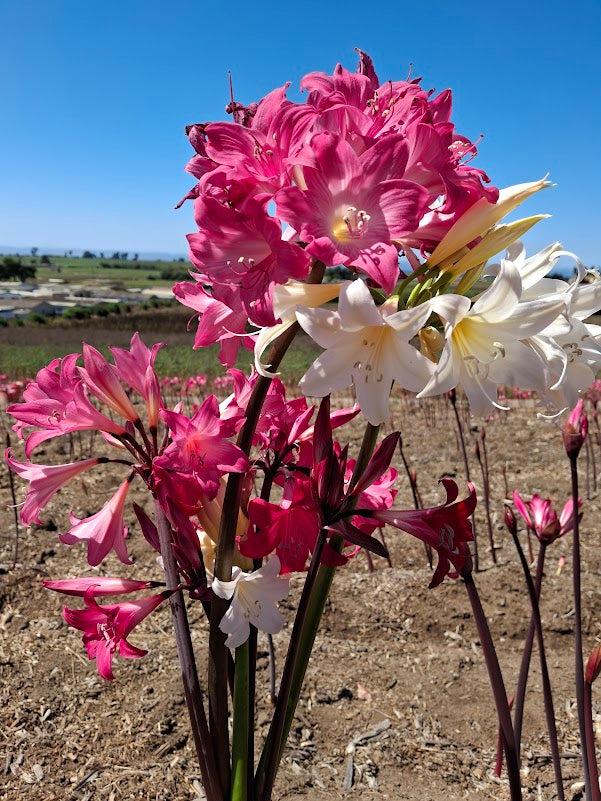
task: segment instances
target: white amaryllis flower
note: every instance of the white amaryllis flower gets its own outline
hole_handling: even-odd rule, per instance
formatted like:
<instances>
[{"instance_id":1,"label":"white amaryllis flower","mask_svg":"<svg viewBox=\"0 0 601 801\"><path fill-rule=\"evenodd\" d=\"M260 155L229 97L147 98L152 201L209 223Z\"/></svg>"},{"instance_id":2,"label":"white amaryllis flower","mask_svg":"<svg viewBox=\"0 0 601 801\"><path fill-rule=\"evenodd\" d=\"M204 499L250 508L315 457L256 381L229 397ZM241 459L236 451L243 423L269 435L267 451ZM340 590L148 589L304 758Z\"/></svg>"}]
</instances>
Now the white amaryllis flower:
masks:
<instances>
[{"instance_id":1,"label":"white amaryllis flower","mask_svg":"<svg viewBox=\"0 0 601 801\"><path fill-rule=\"evenodd\" d=\"M547 367L553 380L549 384L549 392L543 394L543 399L547 406L557 411L567 407L572 408L578 400L579 392L589 387L601 365L600 327L583 321L601 308L601 282L598 278L590 283L582 283L587 271L577 256L564 250L558 242L527 259L522 243L518 242L508 249L507 257L519 271L523 287L522 300L562 295L566 303L566 312L529 341L530 346L540 351L547 363ZM560 279L553 279L546 276L561 257L568 257L575 262L577 270L574 280L569 283Z\"/></svg>"},{"instance_id":2,"label":"white amaryllis flower","mask_svg":"<svg viewBox=\"0 0 601 801\"><path fill-rule=\"evenodd\" d=\"M409 343L429 317L431 310L427 303L411 309L397 311L397 298L393 297L378 308L363 280L358 279L341 286L337 311L319 308L311 309L297 308L297 319L301 326L324 351L314 362L298 384L305 395L323 397L332 392L354 385L358 404L371 425L379 425L389 418L389 396L393 381L408 390L417 392L425 386L433 372L433 364Z\"/></svg>"},{"instance_id":3,"label":"white amaryllis flower","mask_svg":"<svg viewBox=\"0 0 601 801\"><path fill-rule=\"evenodd\" d=\"M276 555L270 555L260 569L247 574L237 567L232 569L232 580L227 582L213 578L211 588L216 595L225 599L231 599L231 603L220 624L220 629L228 635L225 645L230 648L237 648L249 638L251 624L262 631L272 634L279 632L286 621L277 608L277 602L283 600L289 592L289 583L288 576L279 576L280 560Z\"/></svg>"},{"instance_id":4,"label":"white amaryllis flower","mask_svg":"<svg viewBox=\"0 0 601 801\"><path fill-rule=\"evenodd\" d=\"M485 415L493 405L501 408L497 401L497 385L501 383L544 392L548 384L548 375L545 362L540 354L527 345L526 341L550 325L566 308L566 302L562 294L521 303L522 284L518 270L511 262L503 260L500 266L494 266L493 271L498 272L492 284L473 305L467 297L455 295L443 295L431 300L432 309L444 320L446 342L431 380L418 397L424 397L440 394L461 384L466 394L473 414Z\"/></svg>"}]
</instances>

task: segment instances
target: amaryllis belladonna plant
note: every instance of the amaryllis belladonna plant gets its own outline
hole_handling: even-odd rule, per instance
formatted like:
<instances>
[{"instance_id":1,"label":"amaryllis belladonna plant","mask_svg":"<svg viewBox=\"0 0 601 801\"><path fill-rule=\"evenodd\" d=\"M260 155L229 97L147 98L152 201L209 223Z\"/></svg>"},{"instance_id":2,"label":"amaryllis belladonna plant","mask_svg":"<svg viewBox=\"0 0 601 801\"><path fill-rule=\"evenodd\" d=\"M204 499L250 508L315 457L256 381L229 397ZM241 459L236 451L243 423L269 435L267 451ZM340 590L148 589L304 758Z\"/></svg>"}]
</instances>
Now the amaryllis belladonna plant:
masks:
<instances>
[{"instance_id":1,"label":"amaryllis belladonna plant","mask_svg":"<svg viewBox=\"0 0 601 801\"><path fill-rule=\"evenodd\" d=\"M132 572L129 497L134 482L147 493L148 504L133 504L143 538L161 557L163 578L96 576L47 582L48 588L82 598L84 607L64 609L66 623L81 631L89 655L105 678L112 678L114 656L139 657L145 652L135 644L135 627L169 599L196 750L208 801L269 801L333 575L363 549L384 557L388 549L373 533L386 525L422 540L438 560L429 586L460 576L466 585L489 670L506 753L512 800L521 797L519 757L499 666L472 575L472 525L477 493L471 483L463 490L450 478L441 479L447 500L437 506L407 510L396 507L396 430L378 443L380 425L388 421L391 394L401 389L426 398L462 388L475 415L504 407L496 388L502 384L535 391L546 411L554 413L573 403L601 362L595 327L584 321L601 303L601 283L582 283L585 272L577 258L554 245L527 259L519 239L542 215L504 222L505 216L549 184L543 179L498 190L473 162L477 146L454 127L450 89L434 95L415 80L380 80L369 56L361 52L356 73L338 65L331 76L317 71L302 78L303 103L287 99L287 83L247 107L231 98L231 120L190 125L186 131L194 153L186 168L196 181L179 205L191 200L197 230L188 236L192 279L175 285L174 294L198 319L194 348L220 343L220 363L231 369L218 381L232 393L220 403L200 376L177 385L159 380L153 364L160 344L148 348L136 333L129 349L112 348L112 362L89 345L43 368L8 410L24 443L25 461L9 448L6 461L29 485L20 514L25 525L37 522L65 484L94 470L110 476L113 495L97 499L98 510L81 519L73 509L61 525L60 540L70 546L85 545L89 565L99 567L111 552ZM286 597L290 573L306 575L295 613L271 724L258 764L253 762L257 632L272 636L286 625L277 603ZM99 431L102 441L90 458L67 464L41 464L31 460L40 444L79 431ZM304 397L288 398L277 373L299 327L323 350L299 381ZM209 663L200 683L184 600L200 602L208 620ZM574 282L544 278L562 255L577 263ZM366 424L359 452L351 455L344 426ZM353 393L355 407L330 410L329 396L344 389ZM233 367L241 348L254 351L255 369L248 375ZM582 425L570 418L570 448L574 449ZM128 599L104 604L102 597L116 595ZM317 413L306 397L322 398ZM487 262L507 247L499 263Z\"/></svg>"}]
</instances>

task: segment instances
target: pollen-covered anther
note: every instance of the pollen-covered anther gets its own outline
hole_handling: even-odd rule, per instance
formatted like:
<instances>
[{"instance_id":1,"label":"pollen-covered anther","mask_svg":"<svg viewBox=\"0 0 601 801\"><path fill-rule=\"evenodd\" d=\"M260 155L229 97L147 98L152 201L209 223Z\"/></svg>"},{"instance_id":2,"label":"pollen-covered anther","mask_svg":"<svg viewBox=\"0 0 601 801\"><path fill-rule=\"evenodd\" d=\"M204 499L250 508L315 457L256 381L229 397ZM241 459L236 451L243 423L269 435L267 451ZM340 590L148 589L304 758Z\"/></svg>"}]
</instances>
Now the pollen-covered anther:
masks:
<instances>
[{"instance_id":1,"label":"pollen-covered anther","mask_svg":"<svg viewBox=\"0 0 601 801\"><path fill-rule=\"evenodd\" d=\"M346 213L342 218L344 224L348 230L344 233L351 238L360 238L366 233L370 219L370 215L365 210L358 210L354 207L351 206L347 208Z\"/></svg>"}]
</instances>

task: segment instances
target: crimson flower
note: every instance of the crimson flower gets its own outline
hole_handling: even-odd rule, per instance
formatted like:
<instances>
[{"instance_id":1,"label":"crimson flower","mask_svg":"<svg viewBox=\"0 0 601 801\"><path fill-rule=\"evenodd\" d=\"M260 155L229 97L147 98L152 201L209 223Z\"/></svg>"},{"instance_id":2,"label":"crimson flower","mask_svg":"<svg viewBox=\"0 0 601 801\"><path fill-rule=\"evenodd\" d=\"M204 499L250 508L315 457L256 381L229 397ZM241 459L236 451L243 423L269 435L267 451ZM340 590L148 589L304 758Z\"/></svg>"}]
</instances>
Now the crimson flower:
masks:
<instances>
[{"instance_id":1,"label":"crimson flower","mask_svg":"<svg viewBox=\"0 0 601 801\"><path fill-rule=\"evenodd\" d=\"M84 632L82 640L87 650L89 659L95 659L99 675L108 680L113 680L112 660L116 652L124 658L140 658L148 652L130 644L127 639L132 630L170 595L171 591L133 601L110 605L99 605L94 598L94 588L92 584L84 594L85 610L64 608L63 613L64 618L69 625Z\"/></svg>"},{"instance_id":2,"label":"crimson flower","mask_svg":"<svg viewBox=\"0 0 601 801\"><path fill-rule=\"evenodd\" d=\"M363 515L402 530L430 545L438 554L439 560L429 587L434 587L440 584L447 574L451 577L464 576L472 570L472 559L468 544L473 538L470 518L476 506L476 495L474 486L468 482L469 496L461 501L456 501L458 494L457 484L451 478L442 478L441 482L445 489L447 496L445 503L438 506L415 510L380 509L372 510L357 510L357 515ZM451 573L451 565L456 569Z\"/></svg>"}]
</instances>

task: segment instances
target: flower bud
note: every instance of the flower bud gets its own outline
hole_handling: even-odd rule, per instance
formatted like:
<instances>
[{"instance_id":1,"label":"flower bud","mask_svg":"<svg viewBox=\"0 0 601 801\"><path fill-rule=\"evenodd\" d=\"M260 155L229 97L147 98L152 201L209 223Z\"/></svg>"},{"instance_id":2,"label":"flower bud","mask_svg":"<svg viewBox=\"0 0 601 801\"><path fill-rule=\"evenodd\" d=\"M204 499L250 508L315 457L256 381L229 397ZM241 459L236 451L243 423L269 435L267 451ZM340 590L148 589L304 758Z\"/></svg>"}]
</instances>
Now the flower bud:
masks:
<instances>
[{"instance_id":1,"label":"flower bud","mask_svg":"<svg viewBox=\"0 0 601 801\"><path fill-rule=\"evenodd\" d=\"M601 645L598 645L591 653L587 662L585 673L585 680L588 684L592 684L599 675L601 671Z\"/></svg>"},{"instance_id":2,"label":"flower bud","mask_svg":"<svg viewBox=\"0 0 601 801\"><path fill-rule=\"evenodd\" d=\"M581 398L572 411L562 430L562 436L567 455L571 458L577 458L588 432L588 421L587 417L584 413L584 400Z\"/></svg>"},{"instance_id":3,"label":"flower bud","mask_svg":"<svg viewBox=\"0 0 601 801\"><path fill-rule=\"evenodd\" d=\"M511 535L513 536L517 535L517 524L516 519L512 510L508 505L505 505L504 510L504 521L507 528Z\"/></svg>"}]
</instances>

